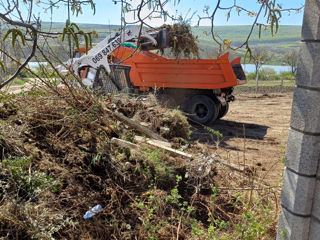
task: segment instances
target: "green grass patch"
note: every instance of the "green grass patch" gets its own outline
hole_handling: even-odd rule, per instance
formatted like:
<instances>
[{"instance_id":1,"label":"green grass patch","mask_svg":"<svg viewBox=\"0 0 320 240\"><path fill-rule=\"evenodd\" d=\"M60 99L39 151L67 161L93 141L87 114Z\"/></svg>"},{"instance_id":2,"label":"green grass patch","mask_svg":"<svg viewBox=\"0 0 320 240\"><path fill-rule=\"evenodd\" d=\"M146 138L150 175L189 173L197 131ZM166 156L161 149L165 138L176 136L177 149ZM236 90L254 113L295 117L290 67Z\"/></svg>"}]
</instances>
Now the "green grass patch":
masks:
<instances>
[{"instance_id":1,"label":"green grass patch","mask_svg":"<svg viewBox=\"0 0 320 240\"><path fill-rule=\"evenodd\" d=\"M262 80L258 82L258 86L261 87L273 87L280 86L281 84L281 80L270 80L262 81ZM284 80L283 82L283 86L286 87L294 87L295 85L295 81L293 80ZM256 81L254 80L249 80L247 84L243 85L245 87L255 87L256 85Z\"/></svg>"},{"instance_id":2,"label":"green grass patch","mask_svg":"<svg viewBox=\"0 0 320 240\"><path fill-rule=\"evenodd\" d=\"M16 85L23 85L30 80L27 78L16 78L13 80L13 84Z\"/></svg>"}]
</instances>

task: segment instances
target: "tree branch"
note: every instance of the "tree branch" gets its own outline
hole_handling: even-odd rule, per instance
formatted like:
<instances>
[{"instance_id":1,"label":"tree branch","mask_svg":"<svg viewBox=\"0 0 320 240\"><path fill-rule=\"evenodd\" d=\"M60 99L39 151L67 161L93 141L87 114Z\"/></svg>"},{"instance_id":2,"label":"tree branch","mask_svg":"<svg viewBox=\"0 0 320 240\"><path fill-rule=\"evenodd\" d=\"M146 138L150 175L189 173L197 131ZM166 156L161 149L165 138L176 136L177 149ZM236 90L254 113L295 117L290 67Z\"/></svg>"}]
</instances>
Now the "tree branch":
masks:
<instances>
[{"instance_id":1,"label":"tree branch","mask_svg":"<svg viewBox=\"0 0 320 240\"><path fill-rule=\"evenodd\" d=\"M38 36L36 32L37 31L33 31L34 36L33 39L33 43L32 50L30 54L26 60L21 64L13 75L7 80L1 83L0 84L0 89L2 88L9 83L14 80L23 69L25 67L35 54L37 45Z\"/></svg>"}]
</instances>

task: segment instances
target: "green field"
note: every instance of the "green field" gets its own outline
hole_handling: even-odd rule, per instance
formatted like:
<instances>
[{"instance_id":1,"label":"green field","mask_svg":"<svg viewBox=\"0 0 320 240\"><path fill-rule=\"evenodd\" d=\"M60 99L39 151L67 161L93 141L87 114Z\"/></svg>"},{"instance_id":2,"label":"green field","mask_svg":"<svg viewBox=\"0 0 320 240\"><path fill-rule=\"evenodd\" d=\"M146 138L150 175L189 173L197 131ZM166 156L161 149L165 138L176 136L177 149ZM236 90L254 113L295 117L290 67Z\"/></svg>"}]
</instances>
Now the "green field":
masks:
<instances>
[{"instance_id":1,"label":"green field","mask_svg":"<svg viewBox=\"0 0 320 240\"><path fill-rule=\"evenodd\" d=\"M264 81L259 81L258 84L259 86L264 87L269 87L280 86L281 84L281 80L266 80ZM295 85L295 81L293 80L284 80L283 82L283 86L286 87L294 87ZM242 86L251 87L255 87L256 85L256 81L254 80L249 80L247 84L246 84Z\"/></svg>"},{"instance_id":2,"label":"green field","mask_svg":"<svg viewBox=\"0 0 320 240\"><path fill-rule=\"evenodd\" d=\"M264 81L259 81L258 84L258 92L259 94L280 93L281 89L281 80L268 80ZM243 85L236 86L234 90L235 95L240 94L248 94L255 93L255 90L256 84L255 80L249 80L247 84ZM295 86L295 81L293 80L284 80L282 91L285 92L292 93Z\"/></svg>"}]
</instances>

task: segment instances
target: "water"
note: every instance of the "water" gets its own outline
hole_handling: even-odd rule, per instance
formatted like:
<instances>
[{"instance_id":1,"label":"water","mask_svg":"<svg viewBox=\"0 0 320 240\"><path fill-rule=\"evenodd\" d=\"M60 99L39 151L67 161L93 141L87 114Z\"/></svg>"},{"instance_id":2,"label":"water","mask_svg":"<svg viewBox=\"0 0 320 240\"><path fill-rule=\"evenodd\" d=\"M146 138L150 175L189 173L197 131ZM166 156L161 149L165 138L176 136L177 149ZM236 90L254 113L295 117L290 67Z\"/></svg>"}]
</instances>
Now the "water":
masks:
<instances>
[{"instance_id":1,"label":"water","mask_svg":"<svg viewBox=\"0 0 320 240\"><path fill-rule=\"evenodd\" d=\"M41 64L42 65L46 66L49 64L46 62L29 62L28 65L29 68L39 68Z\"/></svg>"},{"instance_id":2,"label":"water","mask_svg":"<svg viewBox=\"0 0 320 240\"><path fill-rule=\"evenodd\" d=\"M290 66L284 66L268 65L264 65L259 69L267 68L271 68L275 70L275 72L279 74L281 72L287 72L291 71L291 70ZM254 72L255 72L255 68L254 64L242 64L242 67L244 71L249 73Z\"/></svg>"}]
</instances>

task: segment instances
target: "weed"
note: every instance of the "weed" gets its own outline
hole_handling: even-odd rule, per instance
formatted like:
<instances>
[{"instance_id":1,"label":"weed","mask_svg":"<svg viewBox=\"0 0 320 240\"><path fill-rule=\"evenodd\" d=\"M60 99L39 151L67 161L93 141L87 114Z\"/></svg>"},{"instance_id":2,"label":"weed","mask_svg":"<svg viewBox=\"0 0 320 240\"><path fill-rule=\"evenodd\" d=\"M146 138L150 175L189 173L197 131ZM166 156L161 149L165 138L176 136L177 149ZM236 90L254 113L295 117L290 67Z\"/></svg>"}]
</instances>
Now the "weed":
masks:
<instances>
[{"instance_id":1,"label":"weed","mask_svg":"<svg viewBox=\"0 0 320 240\"><path fill-rule=\"evenodd\" d=\"M32 171L31 166L31 157L20 157L22 158L4 159L0 164L1 168L1 173L7 181L3 181L0 187L3 188L11 188L13 187L19 189L20 195L24 198L28 198L33 197L45 190L48 189L53 192L57 192L60 182L54 179L46 174L42 172L36 171ZM15 182L9 181L11 177Z\"/></svg>"},{"instance_id":2,"label":"weed","mask_svg":"<svg viewBox=\"0 0 320 240\"><path fill-rule=\"evenodd\" d=\"M150 162L155 172L154 181L159 183L160 184L166 182L170 182L174 177L176 172L174 166L168 164L168 162L164 153L161 149L155 149L157 150L151 149L143 149L144 153L145 153L147 158Z\"/></svg>"},{"instance_id":3,"label":"weed","mask_svg":"<svg viewBox=\"0 0 320 240\"><path fill-rule=\"evenodd\" d=\"M223 134L218 131L211 128L207 126L204 126L205 130L207 131L217 138L216 143L217 148L219 146L221 141L223 137Z\"/></svg>"}]
</instances>

